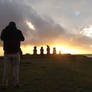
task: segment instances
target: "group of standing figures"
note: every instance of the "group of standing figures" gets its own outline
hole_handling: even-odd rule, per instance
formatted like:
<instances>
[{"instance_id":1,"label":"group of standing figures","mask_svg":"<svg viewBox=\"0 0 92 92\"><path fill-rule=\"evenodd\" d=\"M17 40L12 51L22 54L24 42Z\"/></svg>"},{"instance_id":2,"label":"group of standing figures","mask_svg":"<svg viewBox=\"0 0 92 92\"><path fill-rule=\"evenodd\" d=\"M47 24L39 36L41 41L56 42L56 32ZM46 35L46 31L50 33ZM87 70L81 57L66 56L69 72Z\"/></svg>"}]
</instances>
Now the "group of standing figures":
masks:
<instances>
[{"instance_id":1,"label":"group of standing figures","mask_svg":"<svg viewBox=\"0 0 92 92\"><path fill-rule=\"evenodd\" d=\"M47 50L47 55L50 55L50 46L47 45L46 52ZM34 55L37 55L37 47L35 45L33 52ZM40 49L40 54L43 55L44 55L44 48L42 46ZM53 51L54 56L56 53L56 48L54 46ZM59 51L59 54L61 54L61 51Z\"/></svg>"}]
</instances>

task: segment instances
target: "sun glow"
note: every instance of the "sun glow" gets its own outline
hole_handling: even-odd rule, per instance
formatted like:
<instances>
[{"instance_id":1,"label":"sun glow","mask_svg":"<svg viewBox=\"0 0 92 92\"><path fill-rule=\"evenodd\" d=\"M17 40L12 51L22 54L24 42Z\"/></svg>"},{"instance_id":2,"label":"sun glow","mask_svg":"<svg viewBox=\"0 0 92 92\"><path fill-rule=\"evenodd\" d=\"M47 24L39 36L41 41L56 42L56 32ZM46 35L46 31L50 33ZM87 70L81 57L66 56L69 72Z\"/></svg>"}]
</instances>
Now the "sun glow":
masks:
<instances>
[{"instance_id":1,"label":"sun glow","mask_svg":"<svg viewBox=\"0 0 92 92\"><path fill-rule=\"evenodd\" d=\"M3 56L4 54L3 47L0 47L0 56Z\"/></svg>"},{"instance_id":2,"label":"sun glow","mask_svg":"<svg viewBox=\"0 0 92 92\"><path fill-rule=\"evenodd\" d=\"M59 54L60 51L62 55L63 54L75 54L82 53L82 50L76 49L72 49L68 47L62 46L55 46L56 49L56 53ZM30 53L28 54L33 54L33 50L34 46L27 45L25 46L21 46L21 48L23 52L23 54ZM40 54L40 50L41 46L38 46L37 49L37 54ZM46 48L48 47L44 46L43 45L44 50L44 54L46 54L47 53ZM52 46L51 45L50 50L51 55L53 52L53 48L54 46Z\"/></svg>"},{"instance_id":3,"label":"sun glow","mask_svg":"<svg viewBox=\"0 0 92 92\"><path fill-rule=\"evenodd\" d=\"M78 50L67 48L69 47L61 46L56 46L56 53L59 54L59 50L62 54L74 54L78 53Z\"/></svg>"},{"instance_id":4,"label":"sun glow","mask_svg":"<svg viewBox=\"0 0 92 92\"><path fill-rule=\"evenodd\" d=\"M23 52L23 54L28 54L26 53L33 54L33 47L29 45L23 45L22 44L21 49Z\"/></svg>"},{"instance_id":5,"label":"sun glow","mask_svg":"<svg viewBox=\"0 0 92 92\"><path fill-rule=\"evenodd\" d=\"M50 52L52 55L53 51L53 47L56 47L56 52L58 55L60 50L61 52L61 54L86 54L84 53L88 54L86 53L91 53L91 52L80 49L76 49L64 46L51 46L50 48ZM28 45L21 45L21 49L23 53L24 54L28 54L26 53L30 54L33 54L33 50L34 46ZM0 56L3 56L4 54L3 47L0 47ZM40 50L41 46L37 46L37 54L40 54ZM44 54L46 54L47 53L46 48L48 47L44 46L43 45L44 50Z\"/></svg>"},{"instance_id":6,"label":"sun glow","mask_svg":"<svg viewBox=\"0 0 92 92\"><path fill-rule=\"evenodd\" d=\"M35 29L34 25L30 22L32 21L26 21L26 23L31 30L32 28L33 32Z\"/></svg>"}]
</instances>

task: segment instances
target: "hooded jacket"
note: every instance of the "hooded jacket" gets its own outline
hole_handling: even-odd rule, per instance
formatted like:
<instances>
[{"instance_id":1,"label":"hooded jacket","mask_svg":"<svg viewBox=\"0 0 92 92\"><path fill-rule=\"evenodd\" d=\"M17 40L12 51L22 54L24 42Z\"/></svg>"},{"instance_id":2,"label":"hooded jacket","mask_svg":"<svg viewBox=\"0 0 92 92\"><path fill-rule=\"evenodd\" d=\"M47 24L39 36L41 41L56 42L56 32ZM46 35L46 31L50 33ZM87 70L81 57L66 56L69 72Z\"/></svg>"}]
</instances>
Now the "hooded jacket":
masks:
<instances>
[{"instance_id":1,"label":"hooded jacket","mask_svg":"<svg viewBox=\"0 0 92 92\"><path fill-rule=\"evenodd\" d=\"M1 33L1 39L3 42L3 48L5 53L16 53L20 51L20 41L24 41L24 37L21 31L16 28L16 26L15 26L10 25L6 27Z\"/></svg>"}]
</instances>

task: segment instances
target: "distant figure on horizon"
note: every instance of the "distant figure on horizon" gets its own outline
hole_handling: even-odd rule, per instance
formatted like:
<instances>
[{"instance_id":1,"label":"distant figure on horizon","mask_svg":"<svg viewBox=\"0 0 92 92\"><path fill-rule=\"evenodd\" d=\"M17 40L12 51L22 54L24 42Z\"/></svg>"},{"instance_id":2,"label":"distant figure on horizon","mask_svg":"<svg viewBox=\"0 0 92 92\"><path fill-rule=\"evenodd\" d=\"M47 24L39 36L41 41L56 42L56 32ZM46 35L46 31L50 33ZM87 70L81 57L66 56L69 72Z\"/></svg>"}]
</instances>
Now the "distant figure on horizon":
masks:
<instances>
[{"instance_id":1,"label":"distant figure on horizon","mask_svg":"<svg viewBox=\"0 0 92 92\"><path fill-rule=\"evenodd\" d=\"M44 54L44 50L43 47L41 47L40 52L41 56L42 55Z\"/></svg>"},{"instance_id":2,"label":"distant figure on horizon","mask_svg":"<svg viewBox=\"0 0 92 92\"><path fill-rule=\"evenodd\" d=\"M37 48L38 47L34 46L33 53L35 55L37 55Z\"/></svg>"},{"instance_id":3,"label":"distant figure on horizon","mask_svg":"<svg viewBox=\"0 0 92 92\"><path fill-rule=\"evenodd\" d=\"M15 22L10 22L8 26L1 32L1 39L3 42L4 56L4 63L3 61L4 65L3 77L2 82L2 88L7 88L6 82L7 84L8 80L8 76L9 68L9 64L11 64L13 69L12 70L13 79L12 83L13 87L19 87L19 72L20 58L20 49L21 51L20 46L20 42L23 41L24 41L24 37L22 33L19 29L17 29Z\"/></svg>"},{"instance_id":4,"label":"distant figure on horizon","mask_svg":"<svg viewBox=\"0 0 92 92\"><path fill-rule=\"evenodd\" d=\"M54 46L53 51L54 56L56 53L56 48Z\"/></svg>"},{"instance_id":5,"label":"distant figure on horizon","mask_svg":"<svg viewBox=\"0 0 92 92\"><path fill-rule=\"evenodd\" d=\"M47 44L47 55L50 55L50 48Z\"/></svg>"}]
</instances>

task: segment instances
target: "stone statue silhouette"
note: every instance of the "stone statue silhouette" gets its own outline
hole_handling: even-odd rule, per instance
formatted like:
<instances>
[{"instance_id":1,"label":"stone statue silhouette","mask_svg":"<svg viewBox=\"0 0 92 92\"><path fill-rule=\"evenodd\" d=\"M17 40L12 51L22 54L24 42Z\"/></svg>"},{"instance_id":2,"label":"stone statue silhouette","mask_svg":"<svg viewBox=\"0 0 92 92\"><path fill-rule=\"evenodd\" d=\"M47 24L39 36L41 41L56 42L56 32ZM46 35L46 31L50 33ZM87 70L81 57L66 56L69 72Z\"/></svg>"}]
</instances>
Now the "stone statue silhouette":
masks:
<instances>
[{"instance_id":1,"label":"stone statue silhouette","mask_svg":"<svg viewBox=\"0 0 92 92\"><path fill-rule=\"evenodd\" d=\"M33 53L35 55L37 55L37 48L38 47L34 46Z\"/></svg>"},{"instance_id":2,"label":"stone statue silhouette","mask_svg":"<svg viewBox=\"0 0 92 92\"><path fill-rule=\"evenodd\" d=\"M43 47L41 47L40 52L41 56L42 55L44 54L44 50Z\"/></svg>"},{"instance_id":3,"label":"stone statue silhouette","mask_svg":"<svg viewBox=\"0 0 92 92\"><path fill-rule=\"evenodd\" d=\"M54 56L56 53L56 48L54 46L53 51Z\"/></svg>"},{"instance_id":4,"label":"stone statue silhouette","mask_svg":"<svg viewBox=\"0 0 92 92\"><path fill-rule=\"evenodd\" d=\"M50 48L47 44L47 55L51 54L50 53Z\"/></svg>"}]
</instances>

